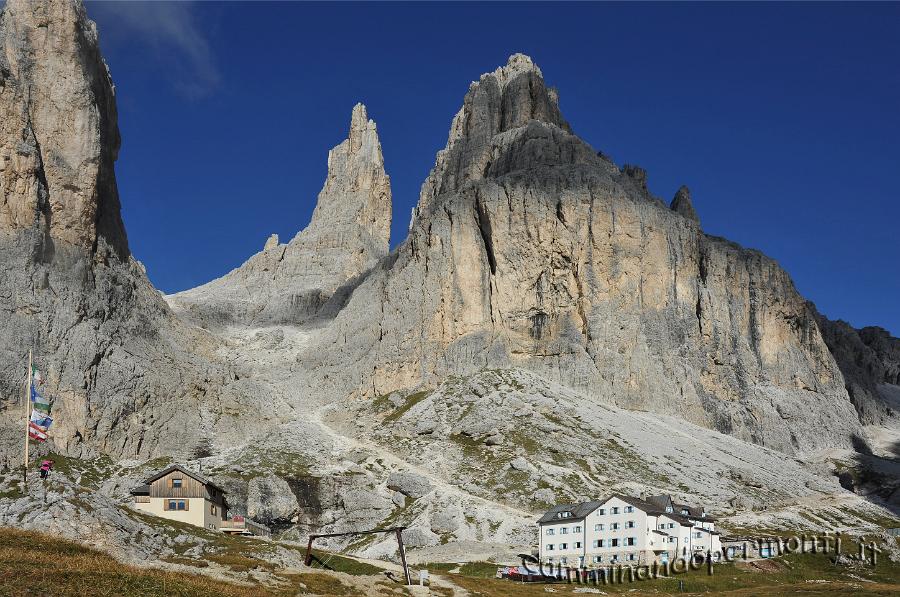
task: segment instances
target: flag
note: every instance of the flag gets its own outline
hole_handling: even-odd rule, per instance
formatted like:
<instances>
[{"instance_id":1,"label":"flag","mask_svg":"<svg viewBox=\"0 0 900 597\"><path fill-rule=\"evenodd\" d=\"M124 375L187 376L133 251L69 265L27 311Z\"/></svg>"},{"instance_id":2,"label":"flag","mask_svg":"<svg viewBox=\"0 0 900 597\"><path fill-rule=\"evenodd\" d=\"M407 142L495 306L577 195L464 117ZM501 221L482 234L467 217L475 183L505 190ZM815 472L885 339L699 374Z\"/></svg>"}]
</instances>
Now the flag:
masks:
<instances>
[{"instance_id":1,"label":"flag","mask_svg":"<svg viewBox=\"0 0 900 597\"><path fill-rule=\"evenodd\" d=\"M33 423L29 423L29 427L28 432L30 438L43 442L47 440L47 435L37 426Z\"/></svg>"},{"instance_id":2,"label":"flag","mask_svg":"<svg viewBox=\"0 0 900 597\"><path fill-rule=\"evenodd\" d=\"M42 375L36 366L32 366L32 375L33 385L39 386L43 384L43 379Z\"/></svg>"},{"instance_id":3,"label":"flag","mask_svg":"<svg viewBox=\"0 0 900 597\"><path fill-rule=\"evenodd\" d=\"M42 412L38 410L33 410L31 414L30 421L33 424L38 427L43 431L47 431L51 425L53 420L47 413Z\"/></svg>"},{"instance_id":4,"label":"flag","mask_svg":"<svg viewBox=\"0 0 900 597\"><path fill-rule=\"evenodd\" d=\"M50 403L32 384L31 389L31 400L34 404L34 408L41 410L49 414L51 410Z\"/></svg>"}]
</instances>

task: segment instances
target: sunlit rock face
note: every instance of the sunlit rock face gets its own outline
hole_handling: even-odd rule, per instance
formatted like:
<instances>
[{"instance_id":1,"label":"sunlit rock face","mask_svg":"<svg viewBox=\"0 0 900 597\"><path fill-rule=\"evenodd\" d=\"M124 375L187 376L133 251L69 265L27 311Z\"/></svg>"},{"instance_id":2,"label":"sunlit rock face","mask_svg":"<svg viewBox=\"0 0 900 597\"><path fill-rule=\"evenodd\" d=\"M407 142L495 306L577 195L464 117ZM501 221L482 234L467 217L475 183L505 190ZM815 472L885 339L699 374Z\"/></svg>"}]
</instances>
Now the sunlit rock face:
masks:
<instances>
[{"instance_id":1,"label":"sunlit rock face","mask_svg":"<svg viewBox=\"0 0 900 597\"><path fill-rule=\"evenodd\" d=\"M449 138L423 188L408 240L358 287L325 336L323 347L311 356L325 383L342 392L377 395L483 369L521 366L595 397L600 402L673 415L790 453L847 442L860 427L840 372L820 333L814 317L787 274L769 257L702 232L687 188L680 190L670 208L648 191L646 172L634 166L619 168L573 134L560 114L557 94L545 85L541 72L527 56L515 55L502 67L472 84L452 124ZM340 366L349 358L366 364L348 371Z\"/></svg>"}]
</instances>

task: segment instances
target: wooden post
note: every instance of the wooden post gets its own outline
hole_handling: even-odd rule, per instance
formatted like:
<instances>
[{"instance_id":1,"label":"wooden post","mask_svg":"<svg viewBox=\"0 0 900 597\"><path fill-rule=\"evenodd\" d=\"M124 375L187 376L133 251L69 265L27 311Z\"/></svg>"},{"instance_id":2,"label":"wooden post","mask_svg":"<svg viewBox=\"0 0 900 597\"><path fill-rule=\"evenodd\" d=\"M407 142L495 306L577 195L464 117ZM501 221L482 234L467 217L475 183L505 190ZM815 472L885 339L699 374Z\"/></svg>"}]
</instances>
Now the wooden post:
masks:
<instances>
[{"instance_id":1,"label":"wooden post","mask_svg":"<svg viewBox=\"0 0 900 597\"><path fill-rule=\"evenodd\" d=\"M395 530L399 548L399 552L407 586L412 585L410 574L405 555L405 551L403 542L402 537L402 527Z\"/></svg>"},{"instance_id":2,"label":"wooden post","mask_svg":"<svg viewBox=\"0 0 900 597\"><path fill-rule=\"evenodd\" d=\"M23 479L23 491L27 489L27 473L29 462L29 435L31 408L31 389L33 377L33 351L29 350L28 370L25 389L25 413L24 456Z\"/></svg>"},{"instance_id":3,"label":"wooden post","mask_svg":"<svg viewBox=\"0 0 900 597\"><path fill-rule=\"evenodd\" d=\"M310 535L306 552L304 563L306 566L310 566L312 561L312 550L311 552L313 542L317 535Z\"/></svg>"}]
</instances>

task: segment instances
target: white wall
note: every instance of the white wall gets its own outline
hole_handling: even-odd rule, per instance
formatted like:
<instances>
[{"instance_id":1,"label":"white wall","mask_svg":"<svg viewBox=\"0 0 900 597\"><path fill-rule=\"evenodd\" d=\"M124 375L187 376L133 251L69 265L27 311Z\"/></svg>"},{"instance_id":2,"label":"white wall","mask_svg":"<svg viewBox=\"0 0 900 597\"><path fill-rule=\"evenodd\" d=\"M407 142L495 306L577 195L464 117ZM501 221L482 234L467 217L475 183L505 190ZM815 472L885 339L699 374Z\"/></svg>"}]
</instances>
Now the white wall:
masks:
<instances>
[{"instance_id":1,"label":"white wall","mask_svg":"<svg viewBox=\"0 0 900 597\"><path fill-rule=\"evenodd\" d=\"M149 502L143 503L138 502L134 504L135 508L146 513L168 519L206 528L209 504L204 498L158 498L150 497ZM188 510L165 510L165 503L170 499L183 500L188 503ZM219 528L218 524L213 528Z\"/></svg>"}]
</instances>

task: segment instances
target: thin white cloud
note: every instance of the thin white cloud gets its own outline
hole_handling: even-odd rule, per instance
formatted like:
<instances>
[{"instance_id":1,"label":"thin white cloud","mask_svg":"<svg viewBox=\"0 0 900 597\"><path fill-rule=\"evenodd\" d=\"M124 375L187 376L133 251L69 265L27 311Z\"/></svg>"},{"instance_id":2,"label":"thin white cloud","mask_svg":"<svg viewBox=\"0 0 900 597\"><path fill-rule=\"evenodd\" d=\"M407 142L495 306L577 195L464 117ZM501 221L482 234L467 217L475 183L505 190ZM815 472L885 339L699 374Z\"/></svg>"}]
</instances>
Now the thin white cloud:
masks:
<instances>
[{"instance_id":1,"label":"thin white cloud","mask_svg":"<svg viewBox=\"0 0 900 597\"><path fill-rule=\"evenodd\" d=\"M112 36L117 43L145 44L151 47L161 62L160 66L167 74L178 91L191 98L198 98L209 94L219 85L221 78L209 41L202 30L198 28L194 2L158 2L104 1L88 3L88 14L99 23L101 40Z\"/></svg>"}]
</instances>

